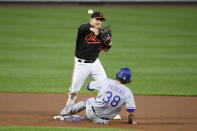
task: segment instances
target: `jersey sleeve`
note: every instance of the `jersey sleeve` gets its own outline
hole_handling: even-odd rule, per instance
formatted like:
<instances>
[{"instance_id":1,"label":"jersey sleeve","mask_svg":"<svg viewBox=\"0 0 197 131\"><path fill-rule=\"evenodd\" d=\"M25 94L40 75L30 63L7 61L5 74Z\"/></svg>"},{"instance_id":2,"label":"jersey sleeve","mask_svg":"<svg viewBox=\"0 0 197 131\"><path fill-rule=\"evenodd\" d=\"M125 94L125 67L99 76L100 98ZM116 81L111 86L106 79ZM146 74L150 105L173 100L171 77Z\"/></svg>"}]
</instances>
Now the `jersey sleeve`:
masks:
<instances>
[{"instance_id":1,"label":"jersey sleeve","mask_svg":"<svg viewBox=\"0 0 197 131\"><path fill-rule=\"evenodd\" d=\"M128 96L125 103L126 105L126 109L128 113L135 113L133 112L137 109L136 108L134 97L131 91L128 95Z\"/></svg>"},{"instance_id":2,"label":"jersey sleeve","mask_svg":"<svg viewBox=\"0 0 197 131\"><path fill-rule=\"evenodd\" d=\"M82 25L78 28L78 32L85 35L86 34L90 33L91 32L90 29L91 26L88 24L84 24Z\"/></svg>"},{"instance_id":3,"label":"jersey sleeve","mask_svg":"<svg viewBox=\"0 0 197 131\"><path fill-rule=\"evenodd\" d=\"M92 81L87 84L87 89L91 91L92 90L100 90L98 89L102 88L103 84L104 86L105 80L106 79L102 79L97 81Z\"/></svg>"}]
</instances>

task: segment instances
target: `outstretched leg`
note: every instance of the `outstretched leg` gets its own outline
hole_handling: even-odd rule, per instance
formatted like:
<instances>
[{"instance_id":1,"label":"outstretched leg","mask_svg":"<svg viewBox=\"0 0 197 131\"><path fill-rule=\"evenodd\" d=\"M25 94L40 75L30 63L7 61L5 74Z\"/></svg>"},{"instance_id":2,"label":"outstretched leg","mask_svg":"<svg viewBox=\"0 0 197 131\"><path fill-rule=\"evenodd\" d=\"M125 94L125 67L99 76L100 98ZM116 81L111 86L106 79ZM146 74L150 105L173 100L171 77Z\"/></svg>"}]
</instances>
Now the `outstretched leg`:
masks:
<instances>
[{"instance_id":1,"label":"outstretched leg","mask_svg":"<svg viewBox=\"0 0 197 131\"><path fill-rule=\"evenodd\" d=\"M77 95L83 85L88 77L90 73L91 66L88 64L80 64L82 63L78 62L78 58L75 58L75 62L72 76L72 80L68 95L69 95L68 98L66 105L68 105L75 102L75 101L77 97Z\"/></svg>"},{"instance_id":2,"label":"outstretched leg","mask_svg":"<svg viewBox=\"0 0 197 131\"><path fill-rule=\"evenodd\" d=\"M86 108L86 104L85 103L87 102L83 101L78 102L77 104L73 103L65 107L60 113L61 117L62 116L72 115L82 111Z\"/></svg>"}]
</instances>

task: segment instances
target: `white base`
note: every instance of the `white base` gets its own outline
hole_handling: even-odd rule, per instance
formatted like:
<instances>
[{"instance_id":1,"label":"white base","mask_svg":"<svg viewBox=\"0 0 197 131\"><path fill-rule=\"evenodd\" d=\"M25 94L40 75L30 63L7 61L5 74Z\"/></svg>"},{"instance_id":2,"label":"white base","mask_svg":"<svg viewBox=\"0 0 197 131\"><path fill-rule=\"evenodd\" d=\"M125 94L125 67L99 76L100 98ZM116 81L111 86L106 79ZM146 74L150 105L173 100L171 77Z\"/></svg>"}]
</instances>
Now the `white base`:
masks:
<instances>
[{"instance_id":1,"label":"white base","mask_svg":"<svg viewBox=\"0 0 197 131\"><path fill-rule=\"evenodd\" d=\"M121 116L118 114L112 119L117 120L121 120Z\"/></svg>"},{"instance_id":2,"label":"white base","mask_svg":"<svg viewBox=\"0 0 197 131\"><path fill-rule=\"evenodd\" d=\"M64 116L56 115L58 116L54 116L53 119L56 120L63 120L67 117L69 116Z\"/></svg>"},{"instance_id":3,"label":"white base","mask_svg":"<svg viewBox=\"0 0 197 131\"><path fill-rule=\"evenodd\" d=\"M71 116L64 116L56 115L58 116L53 116L53 119L56 120L64 120L69 117ZM72 115L72 117L81 117L78 115Z\"/></svg>"}]
</instances>

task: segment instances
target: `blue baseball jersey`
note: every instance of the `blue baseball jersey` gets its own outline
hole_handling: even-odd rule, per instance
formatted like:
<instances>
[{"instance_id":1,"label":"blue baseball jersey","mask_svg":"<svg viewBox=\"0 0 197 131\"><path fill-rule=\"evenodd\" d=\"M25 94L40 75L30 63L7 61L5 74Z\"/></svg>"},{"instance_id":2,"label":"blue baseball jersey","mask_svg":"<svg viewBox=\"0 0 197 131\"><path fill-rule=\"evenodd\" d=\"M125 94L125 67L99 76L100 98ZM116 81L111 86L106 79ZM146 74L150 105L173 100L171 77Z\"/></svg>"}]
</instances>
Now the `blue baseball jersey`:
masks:
<instances>
[{"instance_id":1,"label":"blue baseball jersey","mask_svg":"<svg viewBox=\"0 0 197 131\"><path fill-rule=\"evenodd\" d=\"M133 113L136 108L134 97L131 90L127 87L124 85L119 83L115 80L109 79L110 78L105 78L105 79L97 81L93 81L89 83L88 82L87 89L90 90L98 90L98 94L96 98L95 97L95 102L93 103L94 109L97 115L98 115L101 117L103 117L111 119L115 117L121 110L121 109L125 104L126 106L127 112L132 113Z\"/></svg>"}]
</instances>

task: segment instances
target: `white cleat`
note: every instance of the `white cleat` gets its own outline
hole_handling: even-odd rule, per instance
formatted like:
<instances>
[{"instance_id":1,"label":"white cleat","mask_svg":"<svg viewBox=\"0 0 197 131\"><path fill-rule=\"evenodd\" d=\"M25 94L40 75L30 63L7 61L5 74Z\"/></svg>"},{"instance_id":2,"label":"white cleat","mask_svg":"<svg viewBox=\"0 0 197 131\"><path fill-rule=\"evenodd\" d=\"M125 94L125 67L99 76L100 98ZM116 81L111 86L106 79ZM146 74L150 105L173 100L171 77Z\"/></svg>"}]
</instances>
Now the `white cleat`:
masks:
<instances>
[{"instance_id":1,"label":"white cleat","mask_svg":"<svg viewBox=\"0 0 197 131\"><path fill-rule=\"evenodd\" d=\"M112 119L117 120L121 120L121 116L118 114Z\"/></svg>"}]
</instances>

